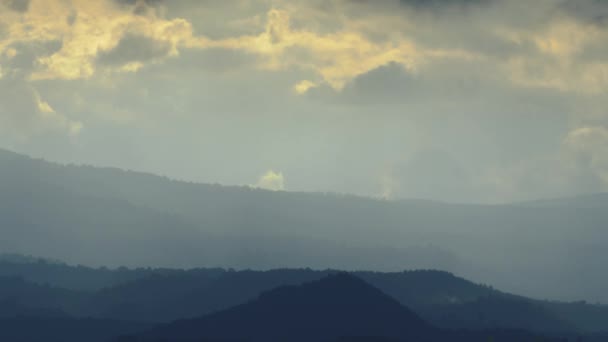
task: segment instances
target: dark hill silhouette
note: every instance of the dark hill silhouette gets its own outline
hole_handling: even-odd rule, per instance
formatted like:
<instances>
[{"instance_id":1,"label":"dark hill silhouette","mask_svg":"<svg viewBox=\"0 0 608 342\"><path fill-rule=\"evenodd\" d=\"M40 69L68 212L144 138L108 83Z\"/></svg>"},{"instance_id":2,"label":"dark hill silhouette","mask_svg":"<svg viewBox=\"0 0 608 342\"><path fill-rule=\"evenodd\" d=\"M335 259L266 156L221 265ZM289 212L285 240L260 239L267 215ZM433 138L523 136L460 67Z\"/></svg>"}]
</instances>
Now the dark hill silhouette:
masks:
<instances>
[{"instance_id":1,"label":"dark hill silhouette","mask_svg":"<svg viewBox=\"0 0 608 342\"><path fill-rule=\"evenodd\" d=\"M103 290L97 294L95 307L103 309L102 313L108 317L126 320L142 318L151 321L171 321L179 318L192 317L228 308L252 299L262 292L283 285L295 285L316 280L338 271L333 270L317 271L306 269L295 270L283 269L282 270L262 271L214 272L210 274L202 270L193 270L187 273L179 273L146 277L133 282ZM358 272L353 273L395 298L407 306L431 319L443 311L442 305L454 306L460 303L466 303L481 297L500 293L486 286L478 285L445 272L435 271L409 271L396 273ZM520 328L509 324L506 320L498 320L498 326Z\"/></svg>"},{"instance_id":2,"label":"dark hill silhouette","mask_svg":"<svg viewBox=\"0 0 608 342\"><path fill-rule=\"evenodd\" d=\"M579 307L581 311L569 311L570 304L539 301L504 293L485 286L479 285L445 272L435 271L409 271L396 273L353 272L357 276L386 293L427 320L441 327L464 328L477 330L495 328L525 329L540 332L595 331L603 329L608 322L608 308L589 305ZM295 285L316 280L337 272L329 270L324 271L300 270L247 271L216 273L209 277L199 270L189 275L182 274L148 277L141 280L101 291L97 296L95 307L104 308L102 316L126 320L141 319L160 322L212 313L253 299L262 291L284 285Z\"/></svg>"},{"instance_id":3,"label":"dark hill silhouette","mask_svg":"<svg viewBox=\"0 0 608 342\"><path fill-rule=\"evenodd\" d=\"M284 286L261 294L259 298L251 302L198 319L178 321L150 332L146 337L161 337L173 339L218 338L258 341L319 341L348 336L364 336L407 337L422 341L427 340L432 334L432 330L423 320L391 298L372 286L353 276L345 274L336 274L320 280L299 286Z\"/></svg>"},{"instance_id":4,"label":"dark hill silhouette","mask_svg":"<svg viewBox=\"0 0 608 342\"><path fill-rule=\"evenodd\" d=\"M357 277L343 273L338 273L316 281L297 286L284 286L261 294L258 299L226 310L195 319L177 321L154 329L138 336L121 338L122 341L265 341L423 341L537 341L540 337L524 332L500 331L472 332L439 330L433 327L395 300Z\"/></svg>"}]
</instances>

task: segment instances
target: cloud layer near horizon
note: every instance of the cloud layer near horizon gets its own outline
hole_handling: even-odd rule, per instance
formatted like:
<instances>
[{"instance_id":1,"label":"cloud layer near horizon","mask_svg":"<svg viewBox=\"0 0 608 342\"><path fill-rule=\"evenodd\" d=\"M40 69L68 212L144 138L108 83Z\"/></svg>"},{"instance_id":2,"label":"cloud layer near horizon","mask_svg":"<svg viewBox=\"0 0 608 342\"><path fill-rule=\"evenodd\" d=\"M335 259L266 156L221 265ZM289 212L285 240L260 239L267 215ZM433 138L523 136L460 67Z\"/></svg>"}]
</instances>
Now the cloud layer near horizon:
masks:
<instances>
[{"instance_id":1,"label":"cloud layer near horizon","mask_svg":"<svg viewBox=\"0 0 608 342\"><path fill-rule=\"evenodd\" d=\"M497 202L608 191L608 3L595 0L541 0L533 2L489 0L330 0L229 0L225 1L163 0L0 0L0 146L56 160L115 166L149 171L183 179L230 184L251 184L268 169L281 169L289 181L289 190L346 192L372 196L415 197L454 201Z\"/></svg>"}]
</instances>

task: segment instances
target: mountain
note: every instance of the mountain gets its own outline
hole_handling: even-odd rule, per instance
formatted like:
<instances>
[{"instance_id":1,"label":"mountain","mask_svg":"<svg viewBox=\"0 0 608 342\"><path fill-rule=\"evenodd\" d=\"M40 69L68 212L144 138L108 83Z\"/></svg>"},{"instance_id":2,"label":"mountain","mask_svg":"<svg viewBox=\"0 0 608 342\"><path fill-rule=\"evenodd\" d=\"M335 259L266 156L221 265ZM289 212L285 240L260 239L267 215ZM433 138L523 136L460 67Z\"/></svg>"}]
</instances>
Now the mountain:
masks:
<instances>
[{"instance_id":1,"label":"mountain","mask_svg":"<svg viewBox=\"0 0 608 342\"><path fill-rule=\"evenodd\" d=\"M395 273L365 272L352 272L358 277L381 290L411 309L426 320L440 327L477 330L501 328L520 329L541 332L553 332L560 333L569 331L594 332L603 330L608 324L608 307L585 304L575 309L573 304L535 300L501 292L486 286L476 284L445 272L433 271L408 271ZM101 291L95 297L95 307L102 309L101 316L125 320L141 319L160 322L215 312L255 298L258 294L269 289L285 285L295 285L320 279L338 271L286 270L222 272L218 271L208 274L202 270L194 270L185 274L176 274L149 277Z\"/></svg>"},{"instance_id":2,"label":"mountain","mask_svg":"<svg viewBox=\"0 0 608 342\"><path fill-rule=\"evenodd\" d=\"M31 283L17 277L0 277L0 318L6 318L18 316L55 317L63 317L67 316L67 312L71 312L79 310L83 302L88 298L86 294L64 289Z\"/></svg>"},{"instance_id":3,"label":"mountain","mask_svg":"<svg viewBox=\"0 0 608 342\"><path fill-rule=\"evenodd\" d=\"M118 269L75 267L60 263L47 263L41 262L12 264L5 262L0 264L0 274L8 275L0 278L0 317L10 317L19 314L29 316L62 316L93 317L125 321L167 322L178 319L194 317L225 309L254 299L262 292L284 285L296 285L317 280L338 272L334 270L317 271L309 269L283 269L267 271L239 271L219 269ZM608 324L608 307L580 302L567 303L536 300L502 292L485 285L480 285L445 272L420 270L390 273L376 272L354 272L354 274L394 298L434 325L446 328L481 330L499 328L523 329L539 332L602 332ZM69 289L78 287L88 276L87 286L98 290L83 289L77 290L62 289L61 283L67 284Z\"/></svg>"},{"instance_id":4,"label":"mountain","mask_svg":"<svg viewBox=\"0 0 608 342\"><path fill-rule=\"evenodd\" d=\"M116 269L109 269L105 267L94 268L81 265L76 266L72 266L60 261L51 261L46 259L12 254L10 255L0 255L0 277L18 277L33 283L42 284L47 284L53 287L62 288L81 292L85 291L87 292L100 290L104 288L115 286L139 279L149 275L155 274L157 275L178 272L179 270L154 268L142 268L132 269L124 267Z\"/></svg>"},{"instance_id":5,"label":"mountain","mask_svg":"<svg viewBox=\"0 0 608 342\"><path fill-rule=\"evenodd\" d=\"M8 318L17 316L62 318L77 317L94 317L102 319L127 321L165 322L204 315L223 310L255 299L260 293L286 285L293 286L317 280L340 272L332 270L318 271L307 269L286 269L266 271L239 271L216 269L173 270L161 269L130 270L125 268L115 269L92 269L57 263L32 263L41 274L32 278L33 270L25 262L12 265L0 262L0 272L13 272L10 276L0 277L0 317ZM572 303L541 301L500 292L488 286L476 284L448 273L437 271L407 271L394 273L368 272L358 272L352 273L387 294L433 325L443 328L476 330L499 329L523 329L542 333L587 332L602 332L608 324L608 307L580 302ZM51 285L38 284L36 280L46 279L45 275L52 275L58 265L62 265L62 273L71 275L67 280L76 279L76 285L80 284L80 279L86 276L101 282L94 287L102 288L108 279L121 283L98 290L71 290ZM19 274L20 267L24 267L24 276ZM59 280L63 282L67 279L60 275ZM138 279L128 279L140 274Z\"/></svg>"},{"instance_id":6,"label":"mountain","mask_svg":"<svg viewBox=\"0 0 608 342\"><path fill-rule=\"evenodd\" d=\"M553 199L545 199L514 203L514 205L534 208L551 207L572 208L576 208L580 209L585 208L606 208L608 205L608 193L597 193L593 194L590 194L570 197Z\"/></svg>"},{"instance_id":7,"label":"mountain","mask_svg":"<svg viewBox=\"0 0 608 342\"><path fill-rule=\"evenodd\" d=\"M149 329L152 325L140 323L125 322L110 320L102 320L86 318L78 318L80 319L65 317L60 318L40 317L31 317L22 316L10 318L0 318L0 341L23 342L106 342L120 335L131 334Z\"/></svg>"},{"instance_id":8,"label":"mountain","mask_svg":"<svg viewBox=\"0 0 608 342\"><path fill-rule=\"evenodd\" d=\"M284 286L261 294L258 299L242 305L198 319L177 321L166 326L155 329L143 336L155 338L184 339L198 339L202 338L261 341L273 341L286 340L299 341L328 340L345 336L371 336L400 337L407 336L418 339L431 334L431 329L424 321L389 297L355 277L344 274L337 274L317 281L298 286Z\"/></svg>"},{"instance_id":9,"label":"mountain","mask_svg":"<svg viewBox=\"0 0 608 342\"><path fill-rule=\"evenodd\" d=\"M297 286L284 286L261 294L257 299L230 309L194 319L177 321L151 330L137 337L121 339L125 341L134 340L193 341L289 341L326 341L362 338L378 340L411 341L487 341L489 337L499 341L506 341L505 336L512 338L514 333L520 341L531 341L539 338L531 334L493 331L475 333L458 331L444 331L434 328L408 309L381 291L352 275L341 273L332 275L316 281Z\"/></svg>"},{"instance_id":10,"label":"mountain","mask_svg":"<svg viewBox=\"0 0 608 342\"><path fill-rule=\"evenodd\" d=\"M290 270L286 269L261 272L251 271L208 273L202 270L196 270L186 273L152 276L100 291L95 297L95 307L101 309L103 317L127 320L141 319L159 322L200 315L228 308L254 298L260 293L269 289L285 285L295 285L320 279L337 271ZM432 322L448 327L477 329L488 328L524 328L536 331L576 331L575 327L555 317L538 302L505 294L485 286L478 285L444 272L434 271L410 271L395 273L361 272L352 273L373 285ZM495 307L487 303L496 303Z\"/></svg>"},{"instance_id":11,"label":"mountain","mask_svg":"<svg viewBox=\"0 0 608 342\"><path fill-rule=\"evenodd\" d=\"M417 201L389 201L332 194L274 192L248 188L181 182L148 174L105 168L55 164L0 150L0 225L2 232L0 252L36 254L77 264L140 267L220 267L244 269L302 268L395 271L406 269L442 269L491 284L505 290L533 297L573 301L608 302L608 274L604 273L608 236L604 222L608 222L608 211L602 201L574 199L579 205L466 205Z\"/></svg>"},{"instance_id":12,"label":"mountain","mask_svg":"<svg viewBox=\"0 0 608 342\"><path fill-rule=\"evenodd\" d=\"M205 265L246 268L307 267L330 267L343 268L358 256L363 257L369 266L414 267L417 260L438 264L451 262L454 257L438 249L416 246L372 246L360 243L348 246L339 240L347 225L364 233L367 227L358 227L348 222L349 201L357 205L378 205L379 201L358 198L316 194L296 194L256 190L246 187L228 187L172 181L162 177L114 169L59 165L5 151L0 154L0 200L10 203L1 214L1 223L7 230L7 239L0 242L0 250L30 254L37 254L87 265L192 267ZM79 248L66 249L62 239ZM114 253L105 253L110 245ZM328 221L319 226L318 219ZM308 253L313 248L317 253Z\"/></svg>"}]
</instances>

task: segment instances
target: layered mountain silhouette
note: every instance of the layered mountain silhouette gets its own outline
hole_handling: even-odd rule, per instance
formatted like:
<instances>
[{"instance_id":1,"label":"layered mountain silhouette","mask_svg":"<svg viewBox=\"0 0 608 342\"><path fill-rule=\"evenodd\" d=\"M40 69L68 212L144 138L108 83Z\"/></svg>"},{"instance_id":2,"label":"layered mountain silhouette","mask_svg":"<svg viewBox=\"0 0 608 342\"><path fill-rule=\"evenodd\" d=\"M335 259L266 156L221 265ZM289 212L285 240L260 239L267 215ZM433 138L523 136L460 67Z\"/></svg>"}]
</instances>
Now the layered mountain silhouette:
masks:
<instances>
[{"instance_id":1,"label":"layered mountain silhouette","mask_svg":"<svg viewBox=\"0 0 608 342\"><path fill-rule=\"evenodd\" d=\"M343 273L328 276L323 279L297 286L284 286L261 294L257 299L230 309L194 319L182 320L156 328L138 336L121 338L122 341L242 341L316 341L361 340L416 341L486 341L490 338L496 341L508 341L507 338L515 338L521 341L531 341L540 337L527 333L503 331L489 331L476 333L457 331L445 331L434 328L418 316L395 300L357 277Z\"/></svg>"},{"instance_id":2,"label":"layered mountain silhouette","mask_svg":"<svg viewBox=\"0 0 608 342\"><path fill-rule=\"evenodd\" d=\"M0 258L0 293L0 318L20 315L42 317L94 317L103 319L160 323L203 315L226 309L254 299L262 292L285 285L296 285L317 280L338 272L333 270L318 271L307 269L286 269L267 271L239 271L216 269L171 270L167 269L117 269L78 267L35 259L30 262L11 263ZM428 270L391 273L371 272L354 272L353 274L389 295L433 325L444 328L478 330L491 329L522 329L545 333L579 332L583 333L604 331L608 323L608 307L580 302L565 303L536 300L501 292L488 286L476 284L445 272Z\"/></svg>"},{"instance_id":3,"label":"layered mountain silhouette","mask_svg":"<svg viewBox=\"0 0 608 342\"><path fill-rule=\"evenodd\" d=\"M180 182L152 175L106 168L55 164L0 150L0 253L12 253L0 255L0 340L38 341L46 335L58 341L83 341L134 333L156 325L151 334L182 324L206 324L209 338L224 338L211 325L227 327L233 322L260 336L272 336L264 322L294 317L305 321L328 313L352 322L370 321L371 330L348 330L344 321L335 320L329 339L347 340L433 338L449 334L450 340L502 339L512 341L530 337L532 333L574 337L585 333L585 340L602 341L608 326L608 306L580 301L581 295L594 302L608 302L605 265L607 237L604 222L608 222L607 194L499 205L463 205L414 200L390 201L333 194L274 192L256 189ZM347 294L353 305L377 307L394 312L379 321L345 304ZM527 296L517 296L440 271L406 271L402 269L443 269ZM253 326L235 318L254 316L266 319ZM357 271L346 276L337 270L369 269L380 272ZM312 320L313 332L320 333L323 322ZM300 329L296 321L284 321L284 326ZM396 319L409 329L405 332L395 324ZM22 254L36 254L50 259L26 257ZM346 293L333 293L344 286ZM277 329L276 337L288 331ZM295 306L307 309L290 312ZM554 299L536 300L529 297Z\"/></svg>"},{"instance_id":4,"label":"layered mountain silhouette","mask_svg":"<svg viewBox=\"0 0 608 342\"><path fill-rule=\"evenodd\" d=\"M58 314L34 310L18 313L13 317L0 317L0 340L29 342L56 341L68 342L117 340L122 341L332 341L485 341L553 341L554 339L519 330L497 329L464 330L460 329L447 330L436 328L394 299L375 287L352 275L344 273L333 273L321 279L299 285L288 285L265 291L256 298L240 305L196 318L178 320L172 323L156 325L123 320L80 317L72 317L64 313ZM0 301L0 309L11 307ZM586 341L603 341L590 338Z\"/></svg>"},{"instance_id":5,"label":"layered mountain silhouette","mask_svg":"<svg viewBox=\"0 0 608 342\"><path fill-rule=\"evenodd\" d=\"M494 206L449 204L415 200L388 201L332 194L275 192L249 188L180 182L148 174L105 168L55 164L0 150L0 225L2 229L0 251L39 255L78 264L117 267L225 267L261 269L309 267L319 269L367 269L383 271L396 271L404 269L442 269L474 279L481 279L503 289L535 297L579 301L583 295L590 301L608 302L608 276L604 271L607 239L603 228L608 216L603 194L589 197ZM565 285L562 279L574 279Z\"/></svg>"},{"instance_id":6,"label":"layered mountain silhouette","mask_svg":"<svg viewBox=\"0 0 608 342\"><path fill-rule=\"evenodd\" d=\"M430 333L430 328L423 320L391 298L356 277L346 274L336 274L317 281L297 286L284 286L261 294L258 299L242 305L198 319L178 321L167 326L159 328L145 335L153 337L180 338L220 338L240 340L267 341L292 340L308 341L315 340L327 340L344 336L362 336L409 337L419 339Z\"/></svg>"}]
</instances>

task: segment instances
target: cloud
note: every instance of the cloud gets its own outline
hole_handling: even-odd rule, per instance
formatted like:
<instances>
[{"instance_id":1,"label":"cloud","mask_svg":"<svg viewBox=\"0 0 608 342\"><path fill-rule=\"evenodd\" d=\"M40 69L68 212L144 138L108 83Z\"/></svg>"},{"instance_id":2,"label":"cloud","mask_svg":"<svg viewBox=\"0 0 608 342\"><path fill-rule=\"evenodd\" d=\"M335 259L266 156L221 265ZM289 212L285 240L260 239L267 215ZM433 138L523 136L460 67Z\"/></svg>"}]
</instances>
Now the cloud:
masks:
<instances>
[{"instance_id":1,"label":"cloud","mask_svg":"<svg viewBox=\"0 0 608 342\"><path fill-rule=\"evenodd\" d=\"M608 130L604 127L581 127L570 132L564 140L564 150L565 156L572 166L580 170L586 171L601 181L604 189L608 188Z\"/></svg>"},{"instance_id":2,"label":"cloud","mask_svg":"<svg viewBox=\"0 0 608 342\"><path fill-rule=\"evenodd\" d=\"M13 76L11 77L20 77L15 74L19 74L27 78L41 66L38 64L39 59L52 55L61 49L63 43L59 40L47 40L35 41L21 42L16 42L7 46L3 55L0 55L0 62Z\"/></svg>"},{"instance_id":3,"label":"cloud","mask_svg":"<svg viewBox=\"0 0 608 342\"><path fill-rule=\"evenodd\" d=\"M595 0L568 1L436 0L228 0L224 1L100 0L31 0L22 11L9 10L4 0L0 12L0 91L2 128L18 141L29 140L41 150L55 148L55 155L80 156L93 163L121 159L111 154L117 147L103 138L119 130L137 158L122 158L123 165L197 180L241 184L250 182L251 171L278 164L290 177L290 189L348 192L376 195L382 182L385 195L497 201L587 190L604 183L599 142L592 149L578 129L606 127L608 80L608 28L603 19L607 5ZM77 137L82 150L63 152L39 137L52 134ZM183 151L202 145L197 166L188 171L181 168L186 158L169 150ZM220 156L211 146L221 144L239 161ZM311 167L302 173L302 162ZM150 150L165 151L151 156Z\"/></svg>"},{"instance_id":4,"label":"cloud","mask_svg":"<svg viewBox=\"0 0 608 342\"><path fill-rule=\"evenodd\" d=\"M0 81L0 120L2 124L0 129L4 134L20 141L29 141L33 137L50 133L76 137L84 127L81 121L71 119L62 113L56 111L51 104L42 97L38 89L29 80L32 74L40 70L41 66L38 60L52 55L62 49L62 41L54 39L34 39L22 41L18 40L6 44L0 55L1 76Z\"/></svg>"},{"instance_id":5,"label":"cloud","mask_svg":"<svg viewBox=\"0 0 608 342\"><path fill-rule=\"evenodd\" d=\"M380 103L384 104L401 102L406 98L411 97L420 92L420 89L428 86L413 73L397 63L389 63L389 64L381 66L357 77L344 88L341 95L345 100L358 105L372 105Z\"/></svg>"},{"instance_id":6,"label":"cloud","mask_svg":"<svg viewBox=\"0 0 608 342\"><path fill-rule=\"evenodd\" d=\"M166 0L112 0L119 4L127 7L131 7L133 9L133 13L139 15L146 13L149 7L156 7L162 5Z\"/></svg>"},{"instance_id":7,"label":"cloud","mask_svg":"<svg viewBox=\"0 0 608 342\"><path fill-rule=\"evenodd\" d=\"M30 0L2 0L2 4L3 4L13 11L22 12L27 12L29 8L30 4Z\"/></svg>"},{"instance_id":8,"label":"cloud","mask_svg":"<svg viewBox=\"0 0 608 342\"><path fill-rule=\"evenodd\" d=\"M601 0L567 0L560 3L560 9L569 15L589 23L600 25L604 25L608 24L608 3Z\"/></svg>"},{"instance_id":9,"label":"cloud","mask_svg":"<svg viewBox=\"0 0 608 342\"><path fill-rule=\"evenodd\" d=\"M97 56L97 62L103 65L108 66L123 67L135 63L141 65L148 62L160 60L169 56L172 48L170 42L156 40L152 38L144 36L132 34L127 34L120 39L116 46L109 50L100 52Z\"/></svg>"},{"instance_id":10,"label":"cloud","mask_svg":"<svg viewBox=\"0 0 608 342\"><path fill-rule=\"evenodd\" d=\"M281 191L285 190L285 182L283 174L281 172L277 172L270 170L263 175L262 175L258 181L254 186L255 187L268 190L277 191Z\"/></svg>"},{"instance_id":11,"label":"cloud","mask_svg":"<svg viewBox=\"0 0 608 342\"><path fill-rule=\"evenodd\" d=\"M46 0L32 0L28 11L20 17L4 13L0 15L0 20L11 34L0 42L0 51L12 45L33 42L60 41L61 45L59 50L47 56L39 57L36 62L39 68L31 77L33 80L76 79L88 79L94 76L110 63L144 64L157 62L159 58L178 54L178 46L192 37L191 27L187 21L178 18L170 20L164 18L160 12L153 10L135 15L124 6L111 1L94 1L74 0L70 1ZM133 67L123 71L132 71Z\"/></svg>"},{"instance_id":12,"label":"cloud","mask_svg":"<svg viewBox=\"0 0 608 342\"><path fill-rule=\"evenodd\" d=\"M83 128L82 122L71 119L61 113L57 112L50 104L41 97L37 90L32 87L24 79L17 79L5 78L0 80L0 131L3 135L11 137L20 141L27 141L38 135L50 133L64 134L71 137L77 136Z\"/></svg>"},{"instance_id":13,"label":"cloud","mask_svg":"<svg viewBox=\"0 0 608 342\"><path fill-rule=\"evenodd\" d=\"M310 90L311 89L317 87L317 86L318 85L311 81L307 80L303 80L295 85L294 87L294 91L299 94L304 94Z\"/></svg>"},{"instance_id":14,"label":"cloud","mask_svg":"<svg viewBox=\"0 0 608 342\"><path fill-rule=\"evenodd\" d=\"M597 126L586 126L574 129L567 133L555 153L542 156L531 160L527 160L512 164L508 166L486 171L481 177L486 186L508 199L513 200L575 196L581 194L608 191L608 131L605 127Z\"/></svg>"},{"instance_id":15,"label":"cloud","mask_svg":"<svg viewBox=\"0 0 608 342\"><path fill-rule=\"evenodd\" d=\"M182 49L218 49L240 51L258 58L256 66L266 70L280 71L289 68L299 68L307 71L339 91L357 77L387 64L396 63L411 72L420 73L432 68L433 64L448 60L464 60L473 63L492 57L498 71L513 82L527 87L546 87L596 93L605 89L608 81L604 75L608 66L604 63L565 63L582 44L596 47L605 35L599 28L592 29L577 21L557 21L540 30L535 26L500 22L494 29L486 29L498 10L514 11L516 6L501 1L431 1L410 0L382 3L333 1L330 7L348 17L339 25L331 24L313 9L321 4L312 3L307 7L302 1L290 4L278 0L278 7L253 16L258 32L214 39L204 33L195 36L192 22L185 19L165 17L176 4L160 1L113 1L118 5L113 7L107 2L90 5L77 1L64 8L62 16L52 12L47 16L40 12L44 8L39 1L31 5L34 14L23 23L38 28L37 22L44 20L49 27L43 31L25 32L24 27L15 24L11 31L19 32L14 39L28 39L32 36L48 35L64 38L63 48L55 54L39 60L39 64L47 68L46 72L35 73L34 78L88 78L94 75L97 63L104 65L122 64L124 71L135 71L148 62L157 62L170 55L177 56ZM450 12L441 16L422 16L416 12L426 9L462 8L467 9L464 13ZM134 15L123 8L142 6L159 9L143 15ZM390 3L407 9L401 17L385 12L381 8L391 8ZM265 8L261 2L250 2L245 8ZM235 23L246 25L243 18L226 24L225 30ZM69 16L76 18L73 25L68 25ZM548 5L543 2L536 7L548 9ZM189 4L194 12L200 6ZM384 32L377 32L380 27L389 28ZM325 26L334 28L329 30L317 29ZM224 63L240 63L238 59ZM547 64L547 56L553 58ZM204 21L209 17L196 19ZM438 30L444 33L433 34Z\"/></svg>"},{"instance_id":16,"label":"cloud","mask_svg":"<svg viewBox=\"0 0 608 342\"><path fill-rule=\"evenodd\" d=\"M250 70L255 68L260 62L258 56L250 54L245 51L219 47L213 47L202 49L184 49L180 51L179 59L173 61L172 66L183 70L202 69L217 73L231 73L233 74Z\"/></svg>"},{"instance_id":17,"label":"cloud","mask_svg":"<svg viewBox=\"0 0 608 342\"><path fill-rule=\"evenodd\" d=\"M478 185L473 181L472 176L454 156L443 150L430 148L419 150L409 157L393 165L382 177L382 197L393 198L409 198L432 199L440 198L447 201L466 202L476 202L483 198Z\"/></svg>"},{"instance_id":18,"label":"cloud","mask_svg":"<svg viewBox=\"0 0 608 342\"><path fill-rule=\"evenodd\" d=\"M477 7L491 4L496 2L496 0L399 0L399 3L406 6L410 6L418 10L422 9L443 10L452 8L456 7L457 8L468 9L472 7Z\"/></svg>"}]
</instances>

